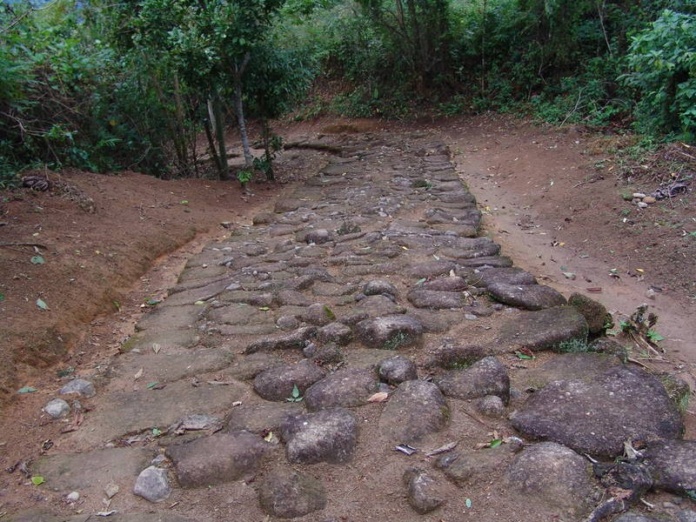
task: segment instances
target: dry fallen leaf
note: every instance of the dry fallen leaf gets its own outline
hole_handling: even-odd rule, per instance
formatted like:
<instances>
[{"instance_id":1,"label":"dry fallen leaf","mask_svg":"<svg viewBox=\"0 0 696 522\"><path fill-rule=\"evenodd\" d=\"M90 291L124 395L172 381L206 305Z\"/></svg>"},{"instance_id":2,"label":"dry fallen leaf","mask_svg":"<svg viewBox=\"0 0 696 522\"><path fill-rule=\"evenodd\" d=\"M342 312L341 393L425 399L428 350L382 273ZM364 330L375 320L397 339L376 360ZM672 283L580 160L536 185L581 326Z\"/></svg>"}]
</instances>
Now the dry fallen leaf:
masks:
<instances>
[{"instance_id":1,"label":"dry fallen leaf","mask_svg":"<svg viewBox=\"0 0 696 522\"><path fill-rule=\"evenodd\" d=\"M458 441L454 441L446 444L424 454L429 457L441 454L449 451L453 449L458 445Z\"/></svg>"},{"instance_id":2,"label":"dry fallen leaf","mask_svg":"<svg viewBox=\"0 0 696 522\"><path fill-rule=\"evenodd\" d=\"M368 402L373 403L383 402L387 401L389 394L386 392L377 392L370 397L368 398Z\"/></svg>"},{"instance_id":3,"label":"dry fallen leaf","mask_svg":"<svg viewBox=\"0 0 696 522\"><path fill-rule=\"evenodd\" d=\"M75 411L73 414L73 418L71 424L62 429L60 433L68 433L76 431L82 423L84 419L84 414L80 411Z\"/></svg>"},{"instance_id":4,"label":"dry fallen leaf","mask_svg":"<svg viewBox=\"0 0 696 522\"><path fill-rule=\"evenodd\" d=\"M136 380L140 379L143 375L144 371L142 367L141 369L137 370L139 371L134 375L134 380Z\"/></svg>"}]
</instances>

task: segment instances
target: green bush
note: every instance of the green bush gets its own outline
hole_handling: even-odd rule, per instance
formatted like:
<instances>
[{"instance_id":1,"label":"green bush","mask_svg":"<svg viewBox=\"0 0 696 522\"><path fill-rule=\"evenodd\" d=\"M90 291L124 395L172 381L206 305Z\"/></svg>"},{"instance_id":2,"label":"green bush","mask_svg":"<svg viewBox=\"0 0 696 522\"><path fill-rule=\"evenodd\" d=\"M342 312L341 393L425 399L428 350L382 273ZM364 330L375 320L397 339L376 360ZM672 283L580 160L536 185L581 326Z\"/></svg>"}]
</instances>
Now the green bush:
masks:
<instances>
[{"instance_id":1,"label":"green bush","mask_svg":"<svg viewBox=\"0 0 696 522\"><path fill-rule=\"evenodd\" d=\"M671 10L665 10L651 26L637 34L633 39L627 58L632 72L621 77L625 84L637 89L641 96L636 109L637 123L640 130L654 133L659 132L679 134L682 139L693 140L696 135L696 14L679 13Z\"/></svg>"}]
</instances>

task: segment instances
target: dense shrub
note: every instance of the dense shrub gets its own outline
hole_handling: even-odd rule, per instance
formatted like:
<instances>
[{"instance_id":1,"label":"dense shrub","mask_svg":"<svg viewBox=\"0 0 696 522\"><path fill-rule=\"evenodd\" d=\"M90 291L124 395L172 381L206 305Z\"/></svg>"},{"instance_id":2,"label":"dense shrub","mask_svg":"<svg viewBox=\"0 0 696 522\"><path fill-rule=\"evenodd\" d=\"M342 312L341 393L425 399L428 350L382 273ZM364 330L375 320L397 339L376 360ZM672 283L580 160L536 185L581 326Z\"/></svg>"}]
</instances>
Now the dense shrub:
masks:
<instances>
[{"instance_id":1,"label":"dense shrub","mask_svg":"<svg viewBox=\"0 0 696 522\"><path fill-rule=\"evenodd\" d=\"M651 132L661 132L678 134L683 139L689 139L693 141L696 136L696 14L680 13L666 9L655 22L634 37L627 58L632 72L623 76L624 83L635 88L640 92L640 99L637 106L638 125L641 130Z\"/></svg>"}]
</instances>

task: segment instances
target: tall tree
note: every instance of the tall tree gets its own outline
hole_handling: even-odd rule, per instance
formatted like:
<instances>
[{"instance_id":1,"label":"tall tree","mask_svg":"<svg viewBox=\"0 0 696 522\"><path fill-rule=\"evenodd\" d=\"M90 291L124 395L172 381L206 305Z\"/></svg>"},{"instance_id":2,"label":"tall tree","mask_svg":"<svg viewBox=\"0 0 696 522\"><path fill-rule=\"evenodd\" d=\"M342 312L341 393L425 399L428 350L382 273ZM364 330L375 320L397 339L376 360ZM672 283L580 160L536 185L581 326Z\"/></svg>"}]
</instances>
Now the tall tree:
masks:
<instances>
[{"instance_id":1,"label":"tall tree","mask_svg":"<svg viewBox=\"0 0 696 522\"><path fill-rule=\"evenodd\" d=\"M382 30L393 47L401 52L407 63L411 78L420 93L432 85L435 79L449 72L448 47L450 34L449 27L449 5L447 0L357 0L376 26Z\"/></svg>"},{"instance_id":2,"label":"tall tree","mask_svg":"<svg viewBox=\"0 0 696 522\"><path fill-rule=\"evenodd\" d=\"M245 91L248 95L249 105L253 115L261 120L263 145L265 152L263 158L255 160L255 166L265 174L268 180L274 180L272 161L275 153L281 146L280 139L272 133L269 120L278 118L290 110L293 105L309 88L313 75L314 68L307 58L292 50L282 49L272 42L257 48L256 59L250 66L245 84Z\"/></svg>"},{"instance_id":3,"label":"tall tree","mask_svg":"<svg viewBox=\"0 0 696 522\"><path fill-rule=\"evenodd\" d=\"M135 31L134 42L145 49L151 48L172 55L174 65L181 79L207 100L209 118L205 125L220 179L229 178L224 130L224 101L228 96L232 98L244 151L245 163L249 168L253 160L249 146L244 112L243 79L256 50L265 38L271 26L273 14L281 7L283 0L143 0L133 24Z\"/></svg>"}]
</instances>

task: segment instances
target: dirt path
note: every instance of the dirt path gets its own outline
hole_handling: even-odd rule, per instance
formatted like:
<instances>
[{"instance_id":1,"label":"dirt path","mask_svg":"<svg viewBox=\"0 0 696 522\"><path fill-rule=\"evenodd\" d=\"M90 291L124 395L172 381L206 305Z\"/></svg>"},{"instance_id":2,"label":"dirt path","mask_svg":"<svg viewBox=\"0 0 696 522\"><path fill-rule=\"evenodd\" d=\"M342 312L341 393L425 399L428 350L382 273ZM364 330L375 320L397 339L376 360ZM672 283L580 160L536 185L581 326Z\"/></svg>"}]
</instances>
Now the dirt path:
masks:
<instances>
[{"instance_id":1,"label":"dirt path","mask_svg":"<svg viewBox=\"0 0 696 522\"><path fill-rule=\"evenodd\" d=\"M625 319L641 304L646 303L660 317L657 329L666 339L662 344L674 359L693 365L696 361L696 324L693 320L696 309L693 290L696 279L693 240L685 239L684 264L674 264L669 259L680 248L673 243L681 240L682 230L673 230L670 237L658 223L673 209L653 207L640 214L633 205L622 200L620 193L642 189L647 183L620 183L615 176L600 173L601 178L591 183L584 181L598 175L594 165L601 163L606 170L611 167L612 155L587 153L597 140L596 136L579 134L571 129L562 133L521 122L508 121L493 127L486 123L484 132L477 126L461 127L445 132L446 138L451 140L459 170L486 211L484 222L488 232L518 264L541 277L543 281L566 294L591 291L614 314L617 323ZM694 203L682 202L684 210L679 219L687 227L694 228ZM623 222L626 212L632 212L642 231L636 240ZM574 273L575 279L564 277L564 272Z\"/></svg>"},{"instance_id":2,"label":"dirt path","mask_svg":"<svg viewBox=\"0 0 696 522\"><path fill-rule=\"evenodd\" d=\"M540 496L528 513L520 514L517 507L531 492L516 489L503 472L515 453L506 450L493 462L472 461L491 475L471 482L456 467L440 476L431 457L408 460L392 446L412 439L402 428L425 431L412 438L415 446L433 449L456 440L463 451L515 433L506 417L525 399L519 392L547 381L551 373L537 369L555 356L544 351L527 363L509 354L515 350L545 348L578 335L573 325L543 325L540 338L517 339L529 316L514 307L501 307L478 292L497 283L492 279L482 284L479 267L492 266L504 285L507 277L527 278L522 271L511 272L497 248L540 279L523 301L547 284L567 296L573 291L602 288L595 296L612 310L626 315L645 300L653 265L635 263L626 251L607 253L607 261L624 261L622 266L602 261L604 244L575 213L568 222L561 218L570 207L563 198L577 182L577 174L558 177L559 169L579 169L581 136L552 134L520 124L479 120L462 127L378 132L373 123L354 122L340 127L341 136L303 128L308 143L331 143L344 149L341 157L295 152L285 158L310 179L235 216L231 236L219 229L215 243L199 243L161 261L124 305L120 322L98 319L86 344L99 349L74 355L75 373L96 383L99 394L65 420L51 422L39 409L63 381L59 379L36 379L40 391L5 411L3 456L8 466L45 452L30 468L47 482L38 490L17 473L4 484L9 514L34 505L56 514L118 510L114 520L143 520L151 505L131 493L134 478L161 449L169 459L159 462L182 486L157 507L166 520L264 520L282 513L259 505L258 494L281 495L280 505L327 505L302 520L420 519L405 500L401 475L410 464L425 468L437 485L426 497L448 501L434 513L438 520L455 520L465 512L481 520L578 520L597 499L596 483L562 490L570 505ZM430 407L419 411L411 398L402 404L413 420L401 413L389 420L398 382L364 377L385 358L385 348L394 349L416 363L420 378L443 379L443 365L459 364L452 354L498 355L516 390L505 413L486 416L475 403L451 394L446 419L438 419ZM358 446L332 448L318 460L332 460L349 451L351 463L340 466L283 453L280 436L289 449L293 431L284 422L305 404L312 412L325 402L358 409L332 422L360 423ZM664 286L654 301L671 359L663 363L645 360L644 364L675 372L691 384L693 326L687 320L691 297ZM449 144L458 170L477 195L489 238L473 239L480 215L459 182L442 143ZM533 144L571 140L572 145L553 161L541 151L524 156L530 136ZM237 455L256 453L259 441L236 436L239 427L261 435L273 449L263 446L264 463L240 462ZM290 481L320 480L308 490L325 490L323 498L285 496ZM324 393L308 391L311 384L343 370L356 372L341 385L334 383ZM206 416L206 436L177 422L193 413ZM154 312L141 318L136 334L129 335L143 303L150 300ZM29 439L11 433L9 426L18 420L29 431ZM392 395L386 404L365 402L380 390ZM545 208L550 195L545 186L559 188L553 210ZM317 353L299 353L314 335ZM104 493L110 483L121 489L109 502ZM508 385L493 393L507 401L511 393ZM173 290L167 291L185 261L186 267ZM554 304L558 294L543 290L543 298ZM64 501L72 490L81 493L78 502ZM599 223L606 217L594 210L588 215ZM576 280L567 280L561 272L575 272ZM465 451L456 458L480 458ZM269 374L266 384L259 382L259 374ZM437 387L423 379L427 392ZM295 475L287 476L287 458ZM26 520L43 520L34 512ZM687 415L687 435L693 432ZM621 279L609 276L615 268Z\"/></svg>"}]
</instances>

